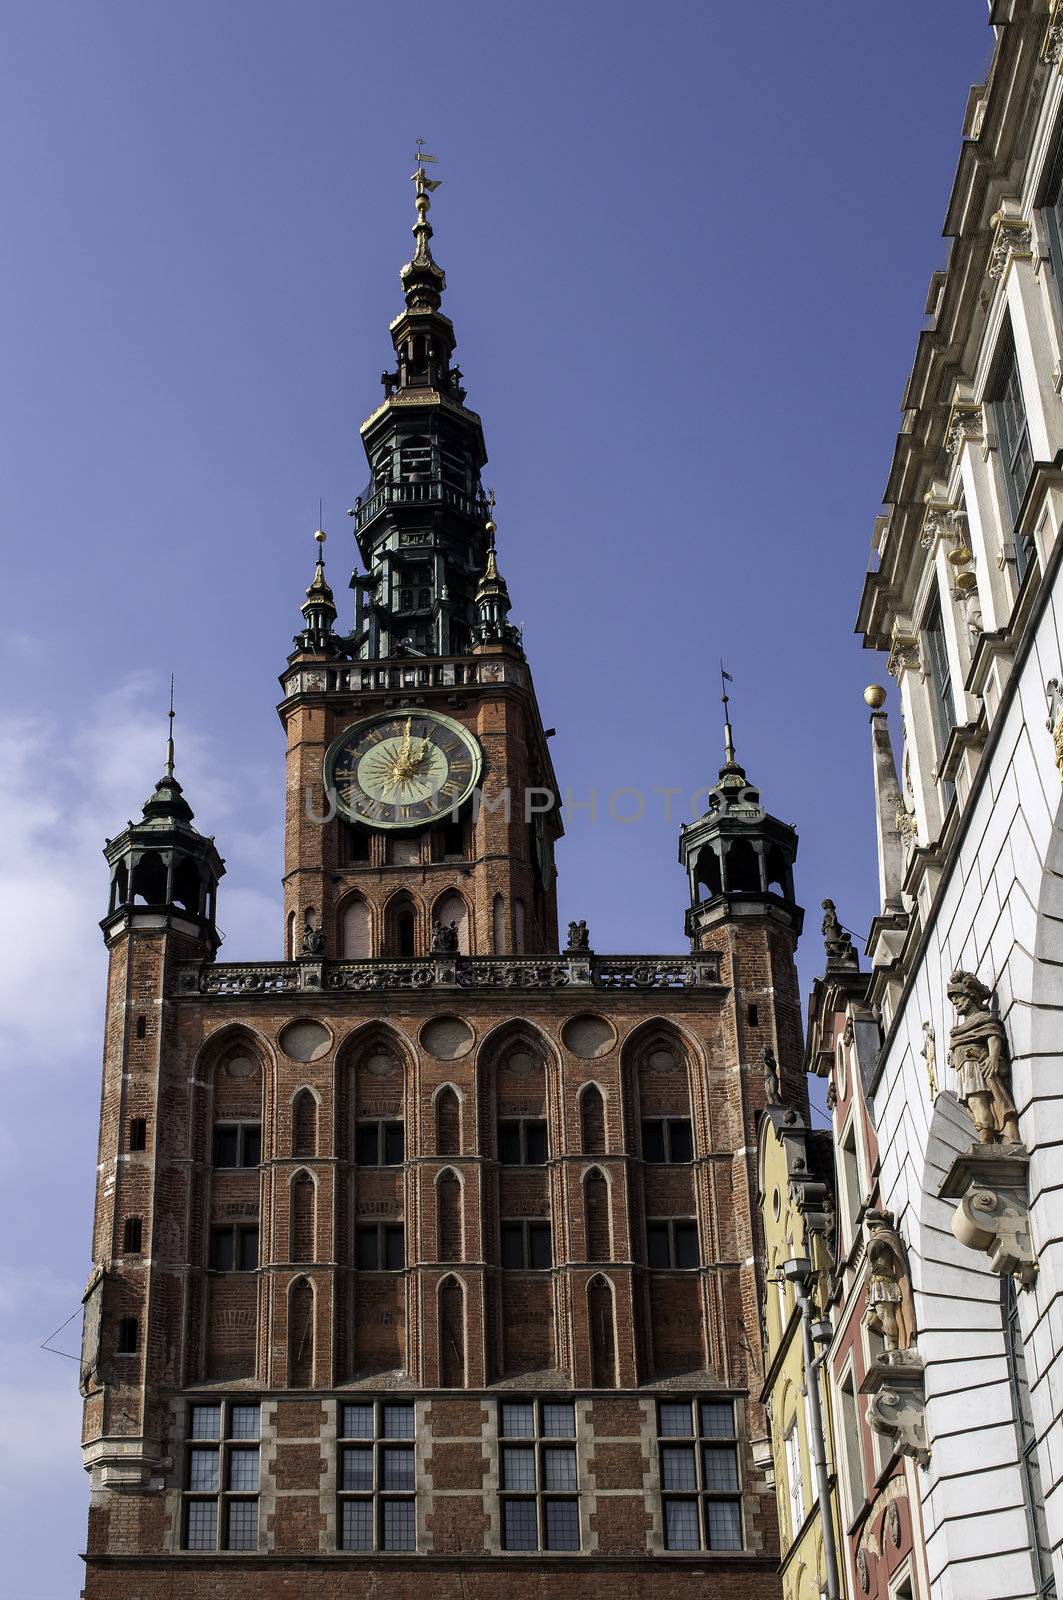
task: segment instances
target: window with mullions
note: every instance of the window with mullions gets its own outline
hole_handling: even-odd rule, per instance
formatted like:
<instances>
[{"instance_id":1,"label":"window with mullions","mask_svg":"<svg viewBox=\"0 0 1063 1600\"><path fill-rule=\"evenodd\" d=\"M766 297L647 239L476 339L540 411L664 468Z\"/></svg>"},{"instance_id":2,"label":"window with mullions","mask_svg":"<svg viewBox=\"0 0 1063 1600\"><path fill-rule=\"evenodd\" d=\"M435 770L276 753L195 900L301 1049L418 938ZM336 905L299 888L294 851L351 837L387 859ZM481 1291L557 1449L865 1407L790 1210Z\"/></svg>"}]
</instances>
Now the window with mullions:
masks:
<instances>
[{"instance_id":1,"label":"window with mullions","mask_svg":"<svg viewBox=\"0 0 1063 1600\"><path fill-rule=\"evenodd\" d=\"M404 1158L404 1124L400 1121L372 1121L358 1121L356 1132L356 1162L363 1166L381 1166L402 1165Z\"/></svg>"},{"instance_id":2,"label":"window with mullions","mask_svg":"<svg viewBox=\"0 0 1063 1600\"><path fill-rule=\"evenodd\" d=\"M260 1405L225 1401L190 1407L184 1491L184 1547L190 1551L256 1550L258 1546L258 1516Z\"/></svg>"},{"instance_id":3,"label":"window with mullions","mask_svg":"<svg viewBox=\"0 0 1063 1600\"><path fill-rule=\"evenodd\" d=\"M647 1119L642 1122L641 1131L643 1160L652 1164L671 1163L690 1163L693 1159L693 1151L691 1123L689 1119Z\"/></svg>"},{"instance_id":4,"label":"window with mullions","mask_svg":"<svg viewBox=\"0 0 1063 1600\"><path fill-rule=\"evenodd\" d=\"M940 599L936 599L926 614L923 625L923 634L929 671L931 707L939 760L943 754L957 722L950 667L948 659ZM950 780L941 780L946 810L951 804L955 789Z\"/></svg>"},{"instance_id":5,"label":"window with mullions","mask_svg":"<svg viewBox=\"0 0 1063 1600\"><path fill-rule=\"evenodd\" d=\"M658 1402L658 1442L666 1547L670 1550L738 1550L743 1548L739 1465L733 1402L726 1400Z\"/></svg>"},{"instance_id":6,"label":"window with mullions","mask_svg":"<svg viewBox=\"0 0 1063 1600\"><path fill-rule=\"evenodd\" d=\"M503 1548L508 1551L579 1550L580 1529L577 1469L575 1407L573 1403L531 1400L500 1402L499 1419L500 1445L500 1485Z\"/></svg>"},{"instance_id":7,"label":"window with mullions","mask_svg":"<svg viewBox=\"0 0 1063 1600\"><path fill-rule=\"evenodd\" d=\"M257 1226L227 1225L210 1229L210 1265L213 1270L222 1272L243 1271L254 1271L258 1265L259 1231Z\"/></svg>"},{"instance_id":8,"label":"window with mullions","mask_svg":"<svg viewBox=\"0 0 1063 1600\"><path fill-rule=\"evenodd\" d=\"M549 1221L503 1221L501 1228L501 1263L503 1268L519 1270L537 1270L550 1268L552 1263L551 1227Z\"/></svg>"},{"instance_id":9,"label":"window with mullions","mask_svg":"<svg viewBox=\"0 0 1063 1600\"><path fill-rule=\"evenodd\" d=\"M404 1224L380 1224L360 1225L356 1231L356 1265L361 1270L397 1271L405 1267Z\"/></svg>"},{"instance_id":10,"label":"window with mullions","mask_svg":"<svg viewBox=\"0 0 1063 1600\"><path fill-rule=\"evenodd\" d=\"M258 1167L261 1157L261 1138L260 1123L217 1124L214 1130L214 1166L222 1168Z\"/></svg>"},{"instance_id":11,"label":"window with mullions","mask_svg":"<svg viewBox=\"0 0 1063 1600\"><path fill-rule=\"evenodd\" d=\"M1023 1342L1013 1278L1005 1276L1001 1283L1002 1310L1008 1371L1015 1429L1019 1447L1024 1501L1034 1567L1038 1582L1037 1594L1045 1600L1055 1600L1057 1593L1052 1567L1036 1432L1033 1425Z\"/></svg>"},{"instance_id":12,"label":"window with mullions","mask_svg":"<svg viewBox=\"0 0 1063 1600\"><path fill-rule=\"evenodd\" d=\"M505 1165L541 1165L546 1163L548 1153L546 1124L544 1120L534 1119L514 1119L500 1121L498 1127L499 1161Z\"/></svg>"},{"instance_id":13,"label":"window with mullions","mask_svg":"<svg viewBox=\"0 0 1063 1600\"><path fill-rule=\"evenodd\" d=\"M413 1405L377 1401L340 1405L339 1484L339 1520L340 1548L352 1551L413 1551L416 1546L416 1507L414 1450L415 1426Z\"/></svg>"},{"instance_id":14,"label":"window with mullions","mask_svg":"<svg viewBox=\"0 0 1063 1600\"><path fill-rule=\"evenodd\" d=\"M664 1270L697 1268L700 1264L697 1223L692 1219L656 1219L647 1221L646 1227L647 1241L647 1261L651 1268Z\"/></svg>"},{"instance_id":15,"label":"window with mullions","mask_svg":"<svg viewBox=\"0 0 1063 1600\"><path fill-rule=\"evenodd\" d=\"M1014 531L1033 470L1033 459L1014 338L1009 328L1002 340L990 401L998 435L999 451L1011 526ZM1021 583L1029 566L1030 554L1028 542L1013 531L1017 579Z\"/></svg>"}]
</instances>

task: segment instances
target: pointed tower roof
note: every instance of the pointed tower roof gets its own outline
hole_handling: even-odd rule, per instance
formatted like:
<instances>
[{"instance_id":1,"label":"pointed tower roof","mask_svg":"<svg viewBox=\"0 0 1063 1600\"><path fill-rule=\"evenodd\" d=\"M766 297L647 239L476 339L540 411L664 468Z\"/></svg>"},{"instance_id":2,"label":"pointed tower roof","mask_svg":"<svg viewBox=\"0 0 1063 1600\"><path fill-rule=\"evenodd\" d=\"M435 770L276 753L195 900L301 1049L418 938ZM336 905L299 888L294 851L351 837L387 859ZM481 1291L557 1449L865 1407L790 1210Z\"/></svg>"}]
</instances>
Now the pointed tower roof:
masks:
<instances>
[{"instance_id":1,"label":"pointed tower roof","mask_svg":"<svg viewBox=\"0 0 1063 1600\"><path fill-rule=\"evenodd\" d=\"M168 729L164 770L151 796L144 802L141 827L167 829L177 826L186 826L192 822L194 813L183 793L182 787L175 777L175 749L173 728L174 716L174 681L171 675ZM196 833L190 827L189 832Z\"/></svg>"},{"instance_id":2,"label":"pointed tower roof","mask_svg":"<svg viewBox=\"0 0 1063 1600\"><path fill-rule=\"evenodd\" d=\"M327 535L320 526L313 534L318 546L313 578L305 593L306 597L300 609L304 618L304 630L293 639L298 649L317 652L328 651L333 642L333 625L338 615L333 592L325 576L324 547Z\"/></svg>"},{"instance_id":3,"label":"pointed tower roof","mask_svg":"<svg viewBox=\"0 0 1063 1600\"><path fill-rule=\"evenodd\" d=\"M488 541L485 567L477 587L475 599L478 615L477 641L482 644L503 643L521 648L520 629L508 621L511 603L508 587L498 568L495 542L497 529L493 514L494 500L493 491L487 496L492 513L485 522L484 528Z\"/></svg>"},{"instance_id":4,"label":"pointed tower roof","mask_svg":"<svg viewBox=\"0 0 1063 1600\"><path fill-rule=\"evenodd\" d=\"M796 831L766 811L759 793L736 756L727 685L732 680L720 664L724 716L724 760L716 782L707 789L708 807L699 819L680 828L679 859L687 871L690 895L686 929L693 939L711 925L736 916L765 915L790 924L799 934L804 914L794 901L793 868L798 844Z\"/></svg>"}]
</instances>

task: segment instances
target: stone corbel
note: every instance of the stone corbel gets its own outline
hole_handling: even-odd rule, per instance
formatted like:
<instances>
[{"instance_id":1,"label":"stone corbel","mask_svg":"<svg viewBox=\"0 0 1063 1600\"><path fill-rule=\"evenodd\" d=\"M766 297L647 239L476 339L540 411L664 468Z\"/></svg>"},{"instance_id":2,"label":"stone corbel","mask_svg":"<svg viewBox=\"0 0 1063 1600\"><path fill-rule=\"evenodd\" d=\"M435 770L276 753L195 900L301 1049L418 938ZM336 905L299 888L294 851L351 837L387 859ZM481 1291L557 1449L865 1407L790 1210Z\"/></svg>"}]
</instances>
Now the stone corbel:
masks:
<instances>
[{"instance_id":1,"label":"stone corbel","mask_svg":"<svg viewBox=\"0 0 1063 1600\"><path fill-rule=\"evenodd\" d=\"M988 273L993 280L998 281L1004 277L1012 261L1017 259L1032 260L1032 237L1030 223L1014 210L1003 207L990 219L994 231L989 260Z\"/></svg>"},{"instance_id":2,"label":"stone corbel","mask_svg":"<svg viewBox=\"0 0 1063 1600\"><path fill-rule=\"evenodd\" d=\"M861 1385L861 1392L870 1395L865 1417L871 1428L889 1441L892 1450L898 1455L910 1457L925 1469L929 1465L930 1453L926 1430L924 1373L921 1359L914 1350L886 1352L872 1363Z\"/></svg>"},{"instance_id":3,"label":"stone corbel","mask_svg":"<svg viewBox=\"0 0 1063 1600\"><path fill-rule=\"evenodd\" d=\"M992 1270L1000 1276L1014 1276L1024 1288L1031 1286L1039 1270L1030 1235L1028 1200L1028 1154L1022 1146L1011 1144L979 1145L954 1159L939 1192L942 1199L959 1201L950 1223L953 1234L963 1246L988 1255Z\"/></svg>"},{"instance_id":4,"label":"stone corbel","mask_svg":"<svg viewBox=\"0 0 1063 1600\"><path fill-rule=\"evenodd\" d=\"M887 668L888 672L899 682L905 670L913 669L921 671L921 664L918 641L914 636L907 635L899 631L894 631Z\"/></svg>"},{"instance_id":5,"label":"stone corbel","mask_svg":"<svg viewBox=\"0 0 1063 1600\"><path fill-rule=\"evenodd\" d=\"M984 437L983 413L980 406L969 400L956 400L951 407L946 433L946 446L950 455L957 455L966 441L981 441Z\"/></svg>"},{"instance_id":6,"label":"stone corbel","mask_svg":"<svg viewBox=\"0 0 1063 1600\"><path fill-rule=\"evenodd\" d=\"M102 1487L115 1492L160 1493L166 1488L166 1475L173 1470L173 1457L163 1454L157 1441L133 1437L111 1438L98 1440L83 1448L84 1466Z\"/></svg>"},{"instance_id":7,"label":"stone corbel","mask_svg":"<svg viewBox=\"0 0 1063 1600\"><path fill-rule=\"evenodd\" d=\"M923 499L927 509L924 514L920 543L923 549L929 552L934 550L939 539L943 537L950 539L956 534L959 509L951 502L928 493Z\"/></svg>"}]
</instances>

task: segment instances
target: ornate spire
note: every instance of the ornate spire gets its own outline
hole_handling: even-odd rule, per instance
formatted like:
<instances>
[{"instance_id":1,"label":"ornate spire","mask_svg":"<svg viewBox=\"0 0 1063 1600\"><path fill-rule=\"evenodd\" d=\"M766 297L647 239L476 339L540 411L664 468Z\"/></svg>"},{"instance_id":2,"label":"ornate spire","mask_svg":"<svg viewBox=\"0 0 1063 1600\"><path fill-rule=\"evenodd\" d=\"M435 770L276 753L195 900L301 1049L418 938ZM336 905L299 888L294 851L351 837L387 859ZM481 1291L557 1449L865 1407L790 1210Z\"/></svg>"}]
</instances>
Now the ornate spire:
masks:
<instances>
[{"instance_id":1,"label":"ornate spire","mask_svg":"<svg viewBox=\"0 0 1063 1600\"><path fill-rule=\"evenodd\" d=\"M478 640L483 643L506 643L520 648L521 642L520 630L508 621L511 604L508 588L498 568L495 544L496 524L493 517L494 501L493 491L489 491L488 502L492 514L485 521L484 528L488 541L488 547L485 568L476 592L476 605L479 619Z\"/></svg>"},{"instance_id":2,"label":"ornate spire","mask_svg":"<svg viewBox=\"0 0 1063 1600\"><path fill-rule=\"evenodd\" d=\"M170 696L168 714L168 731L164 771L152 794L145 802L143 808L143 825L156 828L191 823L194 814L183 794L182 788L175 776L175 749L173 729L174 715L174 680L171 674Z\"/></svg>"},{"instance_id":3,"label":"ornate spire","mask_svg":"<svg viewBox=\"0 0 1063 1600\"><path fill-rule=\"evenodd\" d=\"M724 715L724 728L725 762L719 773L717 789L739 789L746 785L747 780L744 769L736 760L732 723L729 707L730 699L726 686L734 681L733 676L725 670L722 659L720 665L721 689L721 698Z\"/></svg>"},{"instance_id":4,"label":"ornate spire","mask_svg":"<svg viewBox=\"0 0 1063 1600\"><path fill-rule=\"evenodd\" d=\"M295 643L303 649L320 651L327 650L333 636L332 627L337 615L333 593L325 577L324 562L324 546L327 536L323 529L319 528L314 535L318 548L314 575L301 608L305 623L304 631L295 637Z\"/></svg>"},{"instance_id":5,"label":"ornate spire","mask_svg":"<svg viewBox=\"0 0 1063 1600\"><path fill-rule=\"evenodd\" d=\"M416 221L412 229L416 243L414 258L402 268L400 276L408 310L438 310L446 283L445 274L433 258L430 243L434 231L428 219L431 193L439 187L441 180L428 179L424 169L424 163L435 163L438 158L425 152L423 140L417 139L416 169L410 178L415 184Z\"/></svg>"}]
</instances>

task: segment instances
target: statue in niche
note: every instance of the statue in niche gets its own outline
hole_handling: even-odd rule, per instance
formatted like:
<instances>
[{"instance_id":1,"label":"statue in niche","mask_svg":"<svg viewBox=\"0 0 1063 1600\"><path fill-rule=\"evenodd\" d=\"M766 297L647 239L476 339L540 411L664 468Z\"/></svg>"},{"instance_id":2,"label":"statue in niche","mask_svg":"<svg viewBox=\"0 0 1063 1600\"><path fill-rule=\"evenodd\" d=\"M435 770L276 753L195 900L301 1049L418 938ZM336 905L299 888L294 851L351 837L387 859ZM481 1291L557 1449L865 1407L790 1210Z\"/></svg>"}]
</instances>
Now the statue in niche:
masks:
<instances>
[{"instance_id":1,"label":"statue in niche","mask_svg":"<svg viewBox=\"0 0 1063 1600\"><path fill-rule=\"evenodd\" d=\"M782 1104L780 1089L780 1076L778 1064L773 1051L768 1047L764 1047L762 1053L763 1068L766 1103L770 1106L778 1106Z\"/></svg>"},{"instance_id":2,"label":"statue in niche","mask_svg":"<svg viewBox=\"0 0 1063 1600\"><path fill-rule=\"evenodd\" d=\"M837 915L835 904L832 899L828 898L822 901L824 916L821 924L828 966L858 967L858 960L850 933L843 927Z\"/></svg>"},{"instance_id":3,"label":"statue in niche","mask_svg":"<svg viewBox=\"0 0 1063 1600\"><path fill-rule=\"evenodd\" d=\"M308 919L304 925L302 943L302 947L304 955L320 956L324 953L325 941L324 929Z\"/></svg>"},{"instance_id":4,"label":"statue in niche","mask_svg":"<svg viewBox=\"0 0 1063 1600\"><path fill-rule=\"evenodd\" d=\"M956 1076L956 1093L969 1110L981 1144L1018 1144L1017 1111L1011 1094L1009 1049L1003 1025L993 1009L994 993L973 974L958 969L949 981L947 994L957 1013L957 1021L950 1031L949 1050L950 1061Z\"/></svg>"},{"instance_id":5,"label":"statue in niche","mask_svg":"<svg viewBox=\"0 0 1063 1600\"><path fill-rule=\"evenodd\" d=\"M456 921L452 921L448 924L444 924L436 918L432 924L432 952L438 954L456 954L459 949L459 934Z\"/></svg>"},{"instance_id":6,"label":"statue in niche","mask_svg":"<svg viewBox=\"0 0 1063 1600\"><path fill-rule=\"evenodd\" d=\"M867 1298L863 1316L864 1325L883 1338L888 1358L914 1350L916 1339L914 1302L905 1246L890 1211L869 1210L866 1216L867 1234Z\"/></svg>"}]
</instances>

